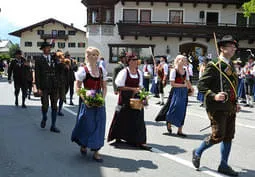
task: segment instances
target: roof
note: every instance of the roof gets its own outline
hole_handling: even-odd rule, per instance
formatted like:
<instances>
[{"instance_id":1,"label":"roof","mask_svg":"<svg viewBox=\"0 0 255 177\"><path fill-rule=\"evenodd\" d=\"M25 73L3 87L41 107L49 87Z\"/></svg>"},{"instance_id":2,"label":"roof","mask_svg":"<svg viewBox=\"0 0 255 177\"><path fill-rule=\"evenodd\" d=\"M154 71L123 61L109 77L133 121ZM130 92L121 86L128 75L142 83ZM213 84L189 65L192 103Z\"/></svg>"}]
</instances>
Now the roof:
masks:
<instances>
[{"instance_id":1,"label":"roof","mask_svg":"<svg viewBox=\"0 0 255 177\"><path fill-rule=\"evenodd\" d=\"M242 4L249 1L250 0L160 0L154 1L150 0L82 0L82 2L85 6L94 5L113 5L119 2L120 1L123 3L127 2L129 1L138 3L141 2L162 2L169 3L173 2L186 3L202 3L219 4L223 4L221 3L228 4Z\"/></svg>"},{"instance_id":2,"label":"roof","mask_svg":"<svg viewBox=\"0 0 255 177\"><path fill-rule=\"evenodd\" d=\"M9 40L0 40L0 48L5 48L9 46L7 46L10 42L11 44L13 43Z\"/></svg>"},{"instance_id":3,"label":"roof","mask_svg":"<svg viewBox=\"0 0 255 177\"><path fill-rule=\"evenodd\" d=\"M37 27L42 26L49 23L56 23L54 22L62 24L64 26L75 29L76 30L81 32L86 33L86 32L73 26L60 21L53 18L49 18L49 19L42 21L32 25L26 27L16 31L9 33L9 35L18 36L16 37L21 37L21 34L26 31L28 31Z\"/></svg>"}]
</instances>

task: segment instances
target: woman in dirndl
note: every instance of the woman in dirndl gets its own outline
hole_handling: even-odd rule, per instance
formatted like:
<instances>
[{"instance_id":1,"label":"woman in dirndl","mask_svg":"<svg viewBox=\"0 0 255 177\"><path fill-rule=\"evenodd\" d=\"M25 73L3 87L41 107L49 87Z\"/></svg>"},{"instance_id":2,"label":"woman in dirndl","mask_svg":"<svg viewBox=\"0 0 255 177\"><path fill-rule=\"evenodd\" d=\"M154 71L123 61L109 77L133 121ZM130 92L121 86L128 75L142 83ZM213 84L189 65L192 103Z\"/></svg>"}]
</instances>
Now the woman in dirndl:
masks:
<instances>
[{"instance_id":1,"label":"woman in dirndl","mask_svg":"<svg viewBox=\"0 0 255 177\"><path fill-rule=\"evenodd\" d=\"M104 140L106 119L106 113L105 106L97 107L90 107L85 104L83 100L80 106L80 109L77 117L77 121L75 126L73 130L71 140L77 143L80 147L80 151L82 155L86 155L87 151L87 147L94 151L93 159L97 162L102 162L103 160L98 152L104 144ZM86 65L79 68L76 74L76 81L77 93L81 88L83 83L84 88L88 90L94 90L98 93L102 93L102 94L105 99L107 89L106 88L106 76L107 74L104 68L100 68L97 64L99 54L99 50L93 47L86 48Z\"/></svg>"},{"instance_id":2,"label":"woman in dirndl","mask_svg":"<svg viewBox=\"0 0 255 177\"><path fill-rule=\"evenodd\" d=\"M138 70L138 58L132 54L127 55L128 66L120 71L117 76L115 82L118 88L119 92L119 96L118 105L115 112L111 125L108 136L108 142L115 139L117 143L123 140L130 144L134 145L146 150L152 149L146 145L146 129L144 119L144 109L139 110L137 109L133 109L130 105L130 99L138 97L137 95L143 86L143 79L142 74L140 70Z\"/></svg>"},{"instance_id":3,"label":"woman in dirndl","mask_svg":"<svg viewBox=\"0 0 255 177\"><path fill-rule=\"evenodd\" d=\"M184 67L184 64L185 56L181 55L179 55L175 58L174 65L175 63L175 68L171 70L170 75L170 83L172 88L171 89L168 101L170 101L169 108L166 114L167 130L168 128L169 133L172 133L172 130L171 125L176 125L174 126L178 127L177 135L182 137L186 137L187 135L183 133L182 128L183 127L186 114L186 111L188 99L188 89L191 89L193 93L193 89L189 80L189 76L188 73Z\"/></svg>"}]
</instances>

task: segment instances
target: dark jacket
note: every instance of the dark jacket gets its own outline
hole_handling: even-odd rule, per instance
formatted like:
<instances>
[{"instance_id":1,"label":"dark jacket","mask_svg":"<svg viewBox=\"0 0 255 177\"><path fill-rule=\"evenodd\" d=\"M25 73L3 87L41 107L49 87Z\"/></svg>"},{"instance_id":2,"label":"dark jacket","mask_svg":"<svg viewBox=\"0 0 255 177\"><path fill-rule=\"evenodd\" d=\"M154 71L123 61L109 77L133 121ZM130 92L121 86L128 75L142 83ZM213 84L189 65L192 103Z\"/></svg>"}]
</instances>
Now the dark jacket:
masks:
<instances>
[{"instance_id":1,"label":"dark jacket","mask_svg":"<svg viewBox=\"0 0 255 177\"><path fill-rule=\"evenodd\" d=\"M202 76L199 80L198 85L198 90L205 95L205 102L207 111L211 112L220 111L232 111L236 108L237 98L237 94L238 77L236 73L232 63L228 64L222 61L218 63L218 59L216 59L211 62L209 62ZM214 96L221 91L219 63L221 63L222 79L223 91L227 93L228 100L227 98L227 100L223 102L217 101L214 100Z\"/></svg>"},{"instance_id":2,"label":"dark jacket","mask_svg":"<svg viewBox=\"0 0 255 177\"><path fill-rule=\"evenodd\" d=\"M12 60L8 69L8 80L11 80L13 74L14 85L17 86L21 87L25 87L27 84L28 78L29 66L25 65L26 61L24 58L19 59L21 60L17 59Z\"/></svg>"},{"instance_id":3,"label":"dark jacket","mask_svg":"<svg viewBox=\"0 0 255 177\"><path fill-rule=\"evenodd\" d=\"M115 92L117 91L117 87L115 83L115 80L118 74L125 66L123 63L119 63L118 66L115 67L113 71L113 80L112 78L113 83L113 87Z\"/></svg>"},{"instance_id":4,"label":"dark jacket","mask_svg":"<svg viewBox=\"0 0 255 177\"><path fill-rule=\"evenodd\" d=\"M60 87L60 82L64 82L60 79L61 68L62 66L58 60L52 56L51 57L51 61L50 66L48 63L46 58L42 55L41 57L35 60L35 78L37 89L42 89L40 90L49 89L56 89Z\"/></svg>"}]
</instances>

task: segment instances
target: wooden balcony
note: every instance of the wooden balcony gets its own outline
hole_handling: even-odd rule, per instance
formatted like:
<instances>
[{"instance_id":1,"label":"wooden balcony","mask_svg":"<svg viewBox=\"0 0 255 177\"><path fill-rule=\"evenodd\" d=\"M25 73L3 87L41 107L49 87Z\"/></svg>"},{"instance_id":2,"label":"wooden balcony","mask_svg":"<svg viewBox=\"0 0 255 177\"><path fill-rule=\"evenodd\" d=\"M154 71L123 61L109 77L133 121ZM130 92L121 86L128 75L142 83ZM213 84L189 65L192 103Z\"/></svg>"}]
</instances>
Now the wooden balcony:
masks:
<instances>
[{"instance_id":1,"label":"wooden balcony","mask_svg":"<svg viewBox=\"0 0 255 177\"><path fill-rule=\"evenodd\" d=\"M213 32L216 32L218 39L227 34L232 34L235 39L240 40L248 40L249 43L253 43L255 39L255 26L238 26L235 24L210 24L191 22L187 22L179 24L175 23L175 24L170 23L166 21L158 21L142 22L128 21L123 22L121 20L118 24L117 22L119 34L122 39L126 36L134 36L136 39L141 36L146 37L163 37L167 40L167 37L179 37L181 41L181 39L185 37L192 38L194 42L198 38L204 38L208 41L213 38Z\"/></svg>"},{"instance_id":2,"label":"wooden balcony","mask_svg":"<svg viewBox=\"0 0 255 177\"><path fill-rule=\"evenodd\" d=\"M60 34L52 35L54 34L44 34L40 36L40 38L45 40L50 39L60 39L67 40L68 39L68 35Z\"/></svg>"}]
</instances>

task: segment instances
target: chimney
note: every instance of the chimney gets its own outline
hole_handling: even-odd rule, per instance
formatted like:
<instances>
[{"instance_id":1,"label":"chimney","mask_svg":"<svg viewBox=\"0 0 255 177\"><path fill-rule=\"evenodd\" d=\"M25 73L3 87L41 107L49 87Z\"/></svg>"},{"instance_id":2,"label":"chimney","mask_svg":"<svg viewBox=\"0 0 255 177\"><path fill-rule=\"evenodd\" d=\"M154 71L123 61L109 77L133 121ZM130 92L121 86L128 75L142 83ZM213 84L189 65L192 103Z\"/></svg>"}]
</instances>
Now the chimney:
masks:
<instances>
[{"instance_id":1,"label":"chimney","mask_svg":"<svg viewBox=\"0 0 255 177\"><path fill-rule=\"evenodd\" d=\"M73 23L71 23L72 28L73 27Z\"/></svg>"}]
</instances>

